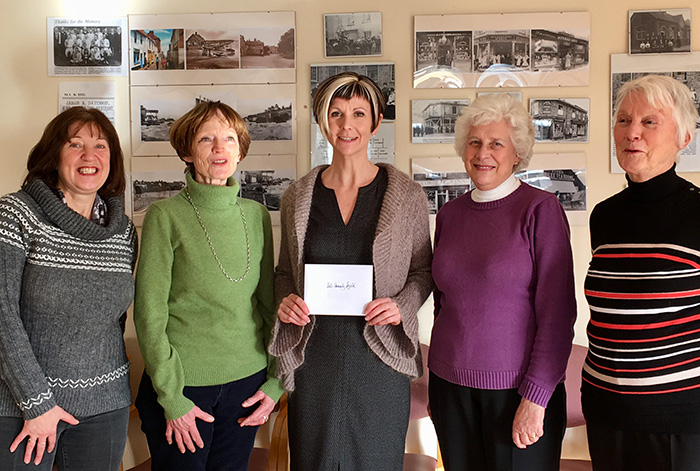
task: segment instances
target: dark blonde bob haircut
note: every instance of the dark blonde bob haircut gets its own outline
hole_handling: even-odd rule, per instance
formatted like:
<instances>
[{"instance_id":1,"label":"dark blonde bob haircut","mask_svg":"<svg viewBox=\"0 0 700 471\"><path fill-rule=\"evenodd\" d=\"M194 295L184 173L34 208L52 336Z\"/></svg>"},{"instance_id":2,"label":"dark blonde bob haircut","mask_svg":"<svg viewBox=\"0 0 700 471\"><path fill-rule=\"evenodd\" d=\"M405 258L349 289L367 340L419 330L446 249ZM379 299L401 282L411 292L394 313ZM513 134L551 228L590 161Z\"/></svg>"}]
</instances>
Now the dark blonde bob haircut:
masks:
<instances>
[{"instance_id":1,"label":"dark blonde bob haircut","mask_svg":"<svg viewBox=\"0 0 700 471\"><path fill-rule=\"evenodd\" d=\"M107 141L110 153L110 170L106 181L98 191L99 195L104 198L116 197L123 195L126 188L126 181L124 169L124 159L118 135L113 125L105 115L98 109L79 106L68 108L52 119L45 128L39 141L30 151L27 163L28 173L22 185L24 187L38 178L52 188L57 188L59 179L58 174L61 151L74 135L78 131L85 126L89 127L91 131Z\"/></svg>"},{"instance_id":2,"label":"dark blonde bob haircut","mask_svg":"<svg viewBox=\"0 0 700 471\"><path fill-rule=\"evenodd\" d=\"M224 121L237 132L240 155L240 160L244 159L248 152L251 141L245 121L235 110L228 105L219 101L203 101L179 118L171 127L169 133L170 142L180 159L184 161L184 157L192 157L194 152L194 140L196 135L207 121L215 117ZM185 162L193 175L194 167L192 162Z\"/></svg>"},{"instance_id":3,"label":"dark blonde bob haircut","mask_svg":"<svg viewBox=\"0 0 700 471\"><path fill-rule=\"evenodd\" d=\"M330 132L328 121L328 113L332 99L339 98L347 100L356 97L363 98L369 102L372 113L372 131L376 130L383 115L386 104L385 98L381 91L374 81L368 77L354 72L343 72L325 79L317 88L314 96L312 108L314 116L324 137L328 140Z\"/></svg>"}]
</instances>

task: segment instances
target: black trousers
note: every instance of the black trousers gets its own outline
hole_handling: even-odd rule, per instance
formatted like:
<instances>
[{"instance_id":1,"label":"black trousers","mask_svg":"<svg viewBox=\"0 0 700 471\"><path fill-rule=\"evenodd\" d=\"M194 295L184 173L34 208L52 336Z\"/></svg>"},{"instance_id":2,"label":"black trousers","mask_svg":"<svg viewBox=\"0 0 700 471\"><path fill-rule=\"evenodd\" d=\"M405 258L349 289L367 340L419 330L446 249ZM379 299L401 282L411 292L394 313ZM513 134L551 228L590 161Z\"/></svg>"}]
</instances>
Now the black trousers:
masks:
<instances>
[{"instance_id":1,"label":"black trousers","mask_svg":"<svg viewBox=\"0 0 700 471\"><path fill-rule=\"evenodd\" d=\"M563 383L557 386L546 408L544 424L544 434L535 444L520 450L512 441L512 424L521 399L516 389L500 390L487 390L460 386L444 380L430 372L429 393L431 413L438 437L446 471L558 471L561 451L561 444L566 425L566 395Z\"/></svg>"},{"instance_id":2,"label":"black trousers","mask_svg":"<svg viewBox=\"0 0 700 471\"><path fill-rule=\"evenodd\" d=\"M589 446L594 471L695 471L700 470L700 434L652 434L644 432L633 432L616 430L595 424L589 423L587 427Z\"/></svg>"}]
</instances>

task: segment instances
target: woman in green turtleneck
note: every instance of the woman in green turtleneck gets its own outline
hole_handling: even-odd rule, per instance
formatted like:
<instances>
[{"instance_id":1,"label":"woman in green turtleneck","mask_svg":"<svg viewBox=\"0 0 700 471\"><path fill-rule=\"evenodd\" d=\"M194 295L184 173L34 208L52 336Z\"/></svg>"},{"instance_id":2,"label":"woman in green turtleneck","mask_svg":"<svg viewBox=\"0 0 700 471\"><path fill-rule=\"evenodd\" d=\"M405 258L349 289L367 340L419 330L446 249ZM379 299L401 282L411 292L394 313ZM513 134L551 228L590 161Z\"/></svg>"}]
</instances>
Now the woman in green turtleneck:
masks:
<instances>
[{"instance_id":1,"label":"woman in green turtleneck","mask_svg":"<svg viewBox=\"0 0 700 471\"><path fill-rule=\"evenodd\" d=\"M273 250L270 217L265 207L253 201L238 197L239 184L232 176L239 161L246 156L250 140L244 121L232 108L218 101L199 104L176 122L170 132L171 143L188 167L186 187L178 196L152 204L144 220L140 260L137 272L134 320L145 363L145 370L136 402L151 452L153 470L186 469L247 470L257 428L267 420L283 390L274 373L274 364L266 352L274 317L273 274Z\"/></svg>"}]
</instances>

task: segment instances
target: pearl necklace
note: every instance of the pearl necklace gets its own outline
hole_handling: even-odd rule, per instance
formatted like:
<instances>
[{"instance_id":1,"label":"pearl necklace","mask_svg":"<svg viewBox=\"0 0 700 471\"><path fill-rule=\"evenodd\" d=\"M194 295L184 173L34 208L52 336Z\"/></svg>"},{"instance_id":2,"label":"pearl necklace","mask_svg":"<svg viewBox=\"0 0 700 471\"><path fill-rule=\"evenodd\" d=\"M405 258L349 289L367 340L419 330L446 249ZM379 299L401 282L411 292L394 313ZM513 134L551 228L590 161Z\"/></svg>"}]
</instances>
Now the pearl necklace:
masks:
<instances>
[{"instance_id":1,"label":"pearl necklace","mask_svg":"<svg viewBox=\"0 0 700 471\"><path fill-rule=\"evenodd\" d=\"M208 232L201 218L200 214L189 193L188 188L184 188L184 193L186 198L193 208L194 210L200 225L205 235L212 253L220 269L226 278L230 281L236 283L243 281L249 273L250 267L250 245L247 224L243 210L238 200L236 200L236 205L238 206L241 216L245 235L247 254L247 264L245 272L241 277L234 279L226 272L215 250Z\"/></svg>"}]
</instances>

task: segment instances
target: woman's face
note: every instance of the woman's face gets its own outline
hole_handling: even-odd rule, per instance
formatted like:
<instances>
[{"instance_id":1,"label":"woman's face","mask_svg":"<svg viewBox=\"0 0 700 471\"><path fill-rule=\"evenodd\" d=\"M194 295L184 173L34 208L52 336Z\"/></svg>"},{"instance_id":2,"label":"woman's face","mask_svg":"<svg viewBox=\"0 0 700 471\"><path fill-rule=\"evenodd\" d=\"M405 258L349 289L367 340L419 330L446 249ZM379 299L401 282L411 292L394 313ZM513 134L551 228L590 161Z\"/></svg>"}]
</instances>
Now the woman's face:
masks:
<instances>
[{"instance_id":1,"label":"woman's face","mask_svg":"<svg viewBox=\"0 0 700 471\"><path fill-rule=\"evenodd\" d=\"M225 185L228 178L232 176L240 159L240 152L238 135L235 129L228 124L224 117L218 114L205 121L195 136L193 143L192 156L184 157L185 162L193 163L195 171L194 179L200 183L207 184Z\"/></svg>"},{"instance_id":2,"label":"woman's face","mask_svg":"<svg viewBox=\"0 0 700 471\"><path fill-rule=\"evenodd\" d=\"M110 151L108 143L105 137L101 135L101 130L93 124L74 123L69 129L69 139L63 146L60 152L57 170L58 176L57 188L62 191L69 202L79 197L90 196L94 197L99 189L103 186L107 179L110 171Z\"/></svg>"},{"instance_id":3,"label":"woman's face","mask_svg":"<svg viewBox=\"0 0 700 471\"><path fill-rule=\"evenodd\" d=\"M513 173L515 165L521 160L517 155L511 140L510 135L512 127L504 120L483 125L471 126L467 136L467 143L464 160L465 168L471 179L479 190L486 191L496 188L502 183Z\"/></svg>"},{"instance_id":4,"label":"woman's face","mask_svg":"<svg viewBox=\"0 0 700 471\"><path fill-rule=\"evenodd\" d=\"M670 169L674 163L679 149L677 142L677 129L670 110L652 107L643 96L633 91L622 102L619 109L613 131L618 162L620 166L634 182L644 182Z\"/></svg>"},{"instance_id":5,"label":"woman's face","mask_svg":"<svg viewBox=\"0 0 700 471\"><path fill-rule=\"evenodd\" d=\"M368 100L360 97L354 97L350 99L335 98L331 101L328 113L329 141L335 153L345 156L353 156L358 155L366 158L368 145L372 135L376 134L381 119L380 115L376 128L372 131L372 114L371 105Z\"/></svg>"}]
</instances>

